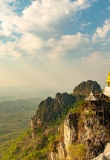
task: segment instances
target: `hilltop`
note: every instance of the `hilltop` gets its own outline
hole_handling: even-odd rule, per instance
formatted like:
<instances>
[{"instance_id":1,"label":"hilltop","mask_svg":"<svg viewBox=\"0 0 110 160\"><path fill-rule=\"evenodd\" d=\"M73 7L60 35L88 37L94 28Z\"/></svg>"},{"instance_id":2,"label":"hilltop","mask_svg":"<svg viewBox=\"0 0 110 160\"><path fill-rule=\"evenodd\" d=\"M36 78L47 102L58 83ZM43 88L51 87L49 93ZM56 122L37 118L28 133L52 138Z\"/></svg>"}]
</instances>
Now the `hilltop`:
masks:
<instances>
[{"instance_id":1,"label":"hilltop","mask_svg":"<svg viewBox=\"0 0 110 160\"><path fill-rule=\"evenodd\" d=\"M100 85L95 81L89 80L87 82L85 81L82 82L74 88L73 93L73 95L83 95L87 96L90 92L95 93L101 93L102 92L101 89Z\"/></svg>"}]
</instances>

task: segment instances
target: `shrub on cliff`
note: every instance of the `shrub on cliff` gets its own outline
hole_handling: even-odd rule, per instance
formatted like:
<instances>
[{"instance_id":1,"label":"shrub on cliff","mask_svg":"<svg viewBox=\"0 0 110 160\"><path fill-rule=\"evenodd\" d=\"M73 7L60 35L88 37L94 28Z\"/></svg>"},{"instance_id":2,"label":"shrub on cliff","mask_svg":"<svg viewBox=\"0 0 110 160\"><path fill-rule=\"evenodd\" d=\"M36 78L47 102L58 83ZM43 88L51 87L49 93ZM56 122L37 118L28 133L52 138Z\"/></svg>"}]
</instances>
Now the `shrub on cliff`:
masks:
<instances>
[{"instance_id":1,"label":"shrub on cliff","mask_svg":"<svg viewBox=\"0 0 110 160\"><path fill-rule=\"evenodd\" d=\"M71 144L69 148L70 154L71 159L74 160L85 160L86 149L84 144Z\"/></svg>"}]
</instances>

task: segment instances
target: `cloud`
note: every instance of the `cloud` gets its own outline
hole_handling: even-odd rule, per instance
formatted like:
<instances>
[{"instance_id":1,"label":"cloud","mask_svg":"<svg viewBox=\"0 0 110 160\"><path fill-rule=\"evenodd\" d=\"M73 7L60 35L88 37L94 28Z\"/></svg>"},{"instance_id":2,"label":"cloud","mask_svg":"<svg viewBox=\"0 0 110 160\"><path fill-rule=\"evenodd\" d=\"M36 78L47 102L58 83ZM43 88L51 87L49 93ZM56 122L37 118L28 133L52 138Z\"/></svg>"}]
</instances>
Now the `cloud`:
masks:
<instances>
[{"instance_id":1,"label":"cloud","mask_svg":"<svg viewBox=\"0 0 110 160\"><path fill-rule=\"evenodd\" d=\"M77 49L79 51L80 49L80 51L85 48L87 49L87 44L89 44L89 40L87 36L88 35L84 35L79 32L80 33L78 33L75 35L66 35L62 36L60 40L57 41L53 39L49 39L47 43L48 46L53 48L51 50L48 54L49 58L53 60L55 60L59 59L68 54L72 52L72 54L78 54L73 52L76 51L77 53Z\"/></svg>"},{"instance_id":2,"label":"cloud","mask_svg":"<svg viewBox=\"0 0 110 160\"><path fill-rule=\"evenodd\" d=\"M47 60L58 61L63 59L64 61L65 57L65 56L69 56L69 54L78 56L77 55L77 52L82 52L83 49L87 50L88 48L89 40L87 36L88 35L84 35L79 32L75 35L64 35L59 39L51 38L47 40L44 40L32 34L28 33L25 34L20 38L13 42L7 42L5 43L1 42L0 45L1 50L0 51L0 58L4 58L25 59L30 59L43 61Z\"/></svg>"},{"instance_id":3,"label":"cloud","mask_svg":"<svg viewBox=\"0 0 110 160\"><path fill-rule=\"evenodd\" d=\"M107 10L110 10L110 7L108 7Z\"/></svg>"},{"instance_id":4,"label":"cloud","mask_svg":"<svg viewBox=\"0 0 110 160\"><path fill-rule=\"evenodd\" d=\"M17 42L8 42L4 44L5 43L0 42L0 58L4 58L9 59L11 58L18 59L21 57L21 53L19 52L15 49L16 43Z\"/></svg>"},{"instance_id":5,"label":"cloud","mask_svg":"<svg viewBox=\"0 0 110 160\"><path fill-rule=\"evenodd\" d=\"M18 18L17 13L14 12L15 8L14 4L16 3L16 0L3 0L5 1L0 0L0 13L1 11L0 18L0 35L8 36L12 36L11 34L14 32L16 32L17 25L16 24L19 20L19 16ZM9 4L12 3L13 3L13 5Z\"/></svg>"},{"instance_id":6,"label":"cloud","mask_svg":"<svg viewBox=\"0 0 110 160\"><path fill-rule=\"evenodd\" d=\"M4 35L7 36L11 35L13 32L22 33L27 32L45 35L47 31L53 33L57 31L59 28L61 31L61 26L65 25L68 19L72 17L79 11L85 9L89 7L91 3L87 0L79 0L75 1L65 0L55 0L57 1L51 0L33 1L32 4L31 4L25 8L24 9L20 16L16 11L16 7L18 7L17 2L18 1L12 0L4 0L6 1L1 1L1 7L0 5L1 13L2 13L0 17L1 24L2 30ZM8 3L9 2L13 2L14 5L13 6Z\"/></svg>"},{"instance_id":7,"label":"cloud","mask_svg":"<svg viewBox=\"0 0 110 160\"><path fill-rule=\"evenodd\" d=\"M82 47L82 49L86 48L85 45L89 43L87 36L80 33L77 33L73 35L66 33L64 34L62 27L63 28L68 28L69 23L66 23L72 19L70 18L72 18L74 22L74 15L75 17L76 13L89 7L90 7L93 1L85 0L78 0L74 1L66 0L40 0L34 1L29 5L25 6L25 8L18 13L17 9L19 9L20 2L19 2L15 0L6 0L4 1L0 0L0 7L1 11L0 20L0 37L4 37L4 42L2 38L1 39L1 43L0 45L2 49L1 57L9 57L18 58L38 59L40 60L49 59L53 60L61 58L69 53L71 53L76 50L76 51L80 48ZM86 24L84 25L89 25L90 23Z\"/></svg>"},{"instance_id":8,"label":"cloud","mask_svg":"<svg viewBox=\"0 0 110 160\"><path fill-rule=\"evenodd\" d=\"M105 21L103 27L102 28L100 27L97 28L95 33L94 34L92 38L94 42L96 40L99 39L97 38L101 39L105 38L107 34L110 30L110 19L109 19Z\"/></svg>"},{"instance_id":9,"label":"cloud","mask_svg":"<svg viewBox=\"0 0 110 160\"><path fill-rule=\"evenodd\" d=\"M110 63L110 52L105 52L107 53L103 52L96 51L91 53L90 52L89 56L86 57L82 57L82 61L86 63L89 63L93 65L103 65L101 66L105 65L109 65Z\"/></svg>"},{"instance_id":10,"label":"cloud","mask_svg":"<svg viewBox=\"0 0 110 160\"><path fill-rule=\"evenodd\" d=\"M25 34L24 34L20 40L18 40L17 44L18 42L18 47L19 47L26 51L31 52L31 50L35 50L40 49L43 47L43 43L42 39L41 39L37 37L32 34L27 33Z\"/></svg>"},{"instance_id":11,"label":"cloud","mask_svg":"<svg viewBox=\"0 0 110 160\"><path fill-rule=\"evenodd\" d=\"M84 27L92 24L90 23L92 22L88 22L88 23L81 24L82 27Z\"/></svg>"},{"instance_id":12,"label":"cloud","mask_svg":"<svg viewBox=\"0 0 110 160\"><path fill-rule=\"evenodd\" d=\"M62 29L66 24L67 27L67 18L68 20L70 19L79 11L87 8L91 5L90 4L87 0L79 0L75 1L65 0L55 0L57 1L51 0L43 0L41 1L35 1L28 7L23 11L21 19L19 24L17 24L22 32L28 32L39 35L45 37L43 36L47 36L48 33L48 37L52 34L54 34ZM28 18L31 17L30 19Z\"/></svg>"},{"instance_id":13,"label":"cloud","mask_svg":"<svg viewBox=\"0 0 110 160\"><path fill-rule=\"evenodd\" d=\"M0 42L0 49L1 47L0 54L0 58L4 58L2 57L9 58L19 59L24 58L22 59L26 58L28 59L32 57L33 57L33 60L36 56L38 60L39 58L40 60L40 56L39 54L41 49L42 51L42 47L46 46L45 45L44 41L41 39L37 37L32 34L26 33L28 34L24 34L21 38L16 40L17 41L11 42L5 42L7 43Z\"/></svg>"},{"instance_id":14,"label":"cloud","mask_svg":"<svg viewBox=\"0 0 110 160\"><path fill-rule=\"evenodd\" d=\"M100 53L98 52L94 52L92 53L87 57L83 57L82 59L88 62L96 62L102 59L102 57Z\"/></svg>"}]
</instances>

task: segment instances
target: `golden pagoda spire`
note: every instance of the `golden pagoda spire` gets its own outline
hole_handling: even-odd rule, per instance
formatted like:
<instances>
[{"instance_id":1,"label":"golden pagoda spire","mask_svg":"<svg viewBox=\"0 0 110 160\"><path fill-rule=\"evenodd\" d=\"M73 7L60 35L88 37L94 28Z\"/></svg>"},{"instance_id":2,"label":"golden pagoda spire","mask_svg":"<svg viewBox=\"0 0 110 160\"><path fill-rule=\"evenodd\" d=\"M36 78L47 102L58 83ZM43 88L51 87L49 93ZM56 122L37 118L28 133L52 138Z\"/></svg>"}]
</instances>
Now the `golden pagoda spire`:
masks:
<instances>
[{"instance_id":1,"label":"golden pagoda spire","mask_svg":"<svg viewBox=\"0 0 110 160\"><path fill-rule=\"evenodd\" d=\"M107 86L110 87L110 70L106 81Z\"/></svg>"}]
</instances>

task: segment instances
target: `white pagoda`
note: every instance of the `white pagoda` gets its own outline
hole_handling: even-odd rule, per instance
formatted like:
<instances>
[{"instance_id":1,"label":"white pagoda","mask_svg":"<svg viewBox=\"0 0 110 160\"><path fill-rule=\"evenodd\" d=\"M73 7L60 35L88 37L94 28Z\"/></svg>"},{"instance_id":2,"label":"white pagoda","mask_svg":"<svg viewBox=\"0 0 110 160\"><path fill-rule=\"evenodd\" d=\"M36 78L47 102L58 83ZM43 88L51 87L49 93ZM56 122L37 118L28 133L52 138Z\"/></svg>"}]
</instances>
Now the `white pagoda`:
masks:
<instances>
[{"instance_id":1,"label":"white pagoda","mask_svg":"<svg viewBox=\"0 0 110 160\"><path fill-rule=\"evenodd\" d=\"M91 92L88 97L85 98L86 101L97 101L97 100L93 94L92 92Z\"/></svg>"}]
</instances>

